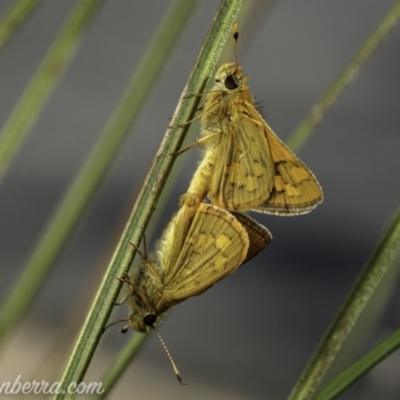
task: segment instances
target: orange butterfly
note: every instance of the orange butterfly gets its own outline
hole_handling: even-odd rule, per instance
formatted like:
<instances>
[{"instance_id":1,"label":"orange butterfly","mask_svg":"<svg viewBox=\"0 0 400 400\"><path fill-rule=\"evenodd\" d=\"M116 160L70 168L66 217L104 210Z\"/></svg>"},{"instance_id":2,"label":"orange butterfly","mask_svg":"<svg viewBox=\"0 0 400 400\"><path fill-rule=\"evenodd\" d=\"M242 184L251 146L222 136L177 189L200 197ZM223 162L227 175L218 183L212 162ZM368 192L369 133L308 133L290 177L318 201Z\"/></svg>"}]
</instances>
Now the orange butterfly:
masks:
<instances>
[{"instance_id":1,"label":"orange butterfly","mask_svg":"<svg viewBox=\"0 0 400 400\"><path fill-rule=\"evenodd\" d=\"M251 210L279 215L297 215L307 213L316 207L323 199L322 189L312 173L283 143L275 134L256 109L254 99L247 86L248 76L243 75L242 69L237 62L223 64L218 70L215 76L215 83L210 92L205 93L206 99L201 114L194 119L200 119L201 127L200 140L179 151L178 154L190 148L200 144L205 148L205 155L194 175L187 193L181 197L181 203L189 206L198 205L206 195L213 205L229 210ZM235 48L238 33L234 32Z\"/></svg>"}]
</instances>

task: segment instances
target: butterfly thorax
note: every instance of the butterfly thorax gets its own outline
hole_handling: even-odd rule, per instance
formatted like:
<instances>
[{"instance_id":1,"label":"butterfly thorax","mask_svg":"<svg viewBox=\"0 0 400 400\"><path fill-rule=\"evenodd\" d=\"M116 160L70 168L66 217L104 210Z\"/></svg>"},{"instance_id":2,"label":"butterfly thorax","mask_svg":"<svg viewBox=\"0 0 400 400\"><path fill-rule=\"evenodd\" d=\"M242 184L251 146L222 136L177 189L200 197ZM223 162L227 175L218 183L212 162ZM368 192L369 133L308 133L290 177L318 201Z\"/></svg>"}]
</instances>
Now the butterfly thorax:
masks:
<instances>
[{"instance_id":1,"label":"butterfly thorax","mask_svg":"<svg viewBox=\"0 0 400 400\"><path fill-rule=\"evenodd\" d=\"M233 63L228 63L222 65L218 70L215 76L215 84L208 95L204 105L204 109L201 121L203 128L209 131L218 131L225 130L231 124L235 124L240 117L240 113L246 112L247 104L254 105L254 100L246 84L249 77L242 75L242 68Z\"/></svg>"}]
</instances>

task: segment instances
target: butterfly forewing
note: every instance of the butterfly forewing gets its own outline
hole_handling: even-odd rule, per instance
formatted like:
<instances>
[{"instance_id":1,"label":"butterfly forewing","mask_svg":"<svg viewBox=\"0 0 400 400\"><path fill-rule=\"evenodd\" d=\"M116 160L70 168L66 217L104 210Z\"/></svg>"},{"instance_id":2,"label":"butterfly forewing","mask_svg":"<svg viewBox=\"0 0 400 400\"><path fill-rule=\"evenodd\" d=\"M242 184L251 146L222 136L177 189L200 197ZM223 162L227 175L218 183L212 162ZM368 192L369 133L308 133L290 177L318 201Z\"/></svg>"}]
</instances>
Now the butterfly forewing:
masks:
<instances>
[{"instance_id":1,"label":"butterfly forewing","mask_svg":"<svg viewBox=\"0 0 400 400\"><path fill-rule=\"evenodd\" d=\"M241 265L247 254L249 241L246 231L236 218L226 211L213 206L202 203L196 213L179 257L175 266L171 267L170 272L166 278L163 300L169 305L175 304L188 298L202 293L215 283L234 271Z\"/></svg>"},{"instance_id":2,"label":"butterfly forewing","mask_svg":"<svg viewBox=\"0 0 400 400\"><path fill-rule=\"evenodd\" d=\"M216 154L214 172L211 177L208 195L213 205L230 210L248 210L258 205L268 196L272 189L273 165L268 145L263 136L261 128L250 121L246 116L237 120L233 126L228 126L225 132L221 133L224 137L212 151Z\"/></svg>"},{"instance_id":3,"label":"butterfly forewing","mask_svg":"<svg viewBox=\"0 0 400 400\"><path fill-rule=\"evenodd\" d=\"M146 317L156 318L172 306L192 296L198 295L223 278L237 269L242 263L248 253L249 239L246 230L238 220L228 212L208 204L202 203L197 207L182 206L167 225L157 246L157 251L147 259L143 259L127 282L129 293L127 299L129 310L129 322L132 328L140 332L147 332Z\"/></svg>"}]
</instances>

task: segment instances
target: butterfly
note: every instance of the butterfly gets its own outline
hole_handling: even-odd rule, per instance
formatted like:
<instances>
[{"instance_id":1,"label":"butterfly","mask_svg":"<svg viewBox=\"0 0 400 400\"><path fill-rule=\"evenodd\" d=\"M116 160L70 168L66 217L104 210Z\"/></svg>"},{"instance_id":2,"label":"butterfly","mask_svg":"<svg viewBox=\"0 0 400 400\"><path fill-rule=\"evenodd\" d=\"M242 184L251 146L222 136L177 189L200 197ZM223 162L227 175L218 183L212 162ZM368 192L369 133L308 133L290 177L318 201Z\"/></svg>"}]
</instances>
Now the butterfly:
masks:
<instances>
[{"instance_id":1,"label":"butterfly","mask_svg":"<svg viewBox=\"0 0 400 400\"><path fill-rule=\"evenodd\" d=\"M190 206L198 205L207 195L212 205L229 210L243 211L248 210L279 215L297 215L307 213L316 207L323 199L322 189L312 173L288 148L274 133L256 108L254 99L247 86L248 76L243 75L243 69L238 65L236 56L236 62L223 64L218 70L215 76L215 83L211 90L204 94L206 98L201 112L194 120L200 119L201 129L200 140L181 150L177 154L197 145L202 145L206 152L196 171L186 194L181 197L181 203ZM235 54L238 33L234 32Z\"/></svg>"},{"instance_id":2,"label":"butterfly","mask_svg":"<svg viewBox=\"0 0 400 400\"><path fill-rule=\"evenodd\" d=\"M156 247L155 253L148 258L142 255L142 260L130 277L126 276L122 278L129 290L127 300L129 311L128 323L136 331L144 333L153 327L159 317L171 307L190 297L199 295L205 291L259 253L270 242L272 237L268 230L246 215L238 213L232 213L209 204L202 203L197 207L181 207L171 220L165 229Z\"/></svg>"}]
</instances>

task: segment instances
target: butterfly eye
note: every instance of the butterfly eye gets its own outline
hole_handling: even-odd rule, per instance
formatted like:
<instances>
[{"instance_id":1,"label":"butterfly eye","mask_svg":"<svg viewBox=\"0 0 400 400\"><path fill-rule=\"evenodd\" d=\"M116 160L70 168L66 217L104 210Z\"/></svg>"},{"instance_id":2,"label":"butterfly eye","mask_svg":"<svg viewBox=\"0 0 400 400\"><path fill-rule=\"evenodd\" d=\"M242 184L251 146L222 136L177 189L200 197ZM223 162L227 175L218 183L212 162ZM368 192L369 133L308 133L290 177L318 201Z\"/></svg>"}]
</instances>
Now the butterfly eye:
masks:
<instances>
[{"instance_id":1,"label":"butterfly eye","mask_svg":"<svg viewBox=\"0 0 400 400\"><path fill-rule=\"evenodd\" d=\"M224 83L226 88L229 90L233 90L239 87L239 80L237 76L235 75L228 75L225 79Z\"/></svg>"},{"instance_id":2,"label":"butterfly eye","mask_svg":"<svg viewBox=\"0 0 400 400\"><path fill-rule=\"evenodd\" d=\"M153 314L147 314L143 319L144 324L148 326L153 326L157 319L157 315Z\"/></svg>"}]
</instances>

